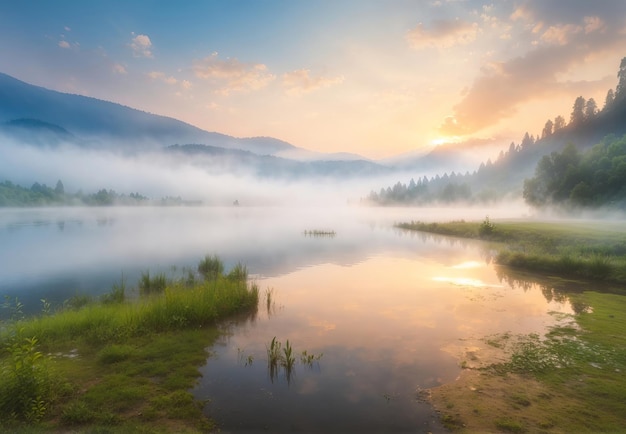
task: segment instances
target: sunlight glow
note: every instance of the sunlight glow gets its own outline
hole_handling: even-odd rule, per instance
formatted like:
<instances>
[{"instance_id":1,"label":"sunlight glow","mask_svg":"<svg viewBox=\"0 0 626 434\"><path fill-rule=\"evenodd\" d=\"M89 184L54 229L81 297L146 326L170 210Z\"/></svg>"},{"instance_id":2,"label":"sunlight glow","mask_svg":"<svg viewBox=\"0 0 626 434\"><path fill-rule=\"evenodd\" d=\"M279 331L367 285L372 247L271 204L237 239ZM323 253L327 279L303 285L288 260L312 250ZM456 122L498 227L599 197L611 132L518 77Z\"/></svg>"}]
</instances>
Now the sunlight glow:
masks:
<instances>
[{"instance_id":1,"label":"sunlight glow","mask_svg":"<svg viewBox=\"0 0 626 434\"><path fill-rule=\"evenodd\" d=\"M482 287L503 287L501 285L488 284L478 279L467 278L461 277L434 277L433 280L440 282L447 282L457 286Z\"/></svg>"},{"instance_id":2,"label":"sunlight glow","mask_svg":"<svg viewBox=\"0 0 626 434\"><path fill-rule=\"evenodd\" d=\"M453 266L450 268L457 269L464 269L479 268L483 266L484 266L484 264L480 262L476 261L467 261Z\"/></svg>"},{"instance_id":3,"label":"sunlight glow","mask_svg":"<svg viewBox=\"0 0 626 434\"><path fill-rule=\"evenodd\" d=\"M449 143L449 138L445 137L442 137L438 138L431 140L431 144L436 146L441 145L447 143Z\"/></svg>"}]
</instances>

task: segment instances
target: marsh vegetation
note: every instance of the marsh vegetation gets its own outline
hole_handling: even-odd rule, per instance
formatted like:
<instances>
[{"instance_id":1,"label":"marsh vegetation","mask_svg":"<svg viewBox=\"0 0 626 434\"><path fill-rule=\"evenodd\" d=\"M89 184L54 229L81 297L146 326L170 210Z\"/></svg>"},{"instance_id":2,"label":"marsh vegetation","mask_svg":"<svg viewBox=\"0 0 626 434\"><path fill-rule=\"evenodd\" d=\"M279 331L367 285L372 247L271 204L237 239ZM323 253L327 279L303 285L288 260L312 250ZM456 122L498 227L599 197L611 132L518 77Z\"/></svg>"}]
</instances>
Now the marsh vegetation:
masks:
<instances>
[{"instance_id":1,"label":"marsh vegetation","mask_svg":"<svg viewBox=\"0 0 626 434\"><path fill-rule=\"evenodd\" d=\"M626 283L626 229L619 223L606 222L601 224L572 221L503 221L495 223L487 217L481 222L472 222L461 220L442 223L416 221L397 224L399 228L488 241L495 253L493 258L497 264L523 269L544 274L551 273L564 277L590 279L611 282Z\"/></svg>"},{"instance_id":2,"label":"marsh vegetation","mask_svg":"<svg viewBox=\"0 0 626 434\"><path fill-rule=\"evenodd\" d=\"M0 422L2 429L13 430L35 425L42 430L80 430L85 427L143 432L200 431L211 428L211 422L205 418L199 405L188 391L200 375L196 369L206 357L205 349L219 334L215 326L219 320L240 312L255 313L258 301L258 286L249 282L245 267L238 265L227 274L211 274L195 280L191 286L186 279L168 280L159 274L152 278L147 271L139 281L141 298L127 301L123 282L99 301L89 301L77 308L69 306L34 317L25 318L20 314L21 306L18 299L6 305L14 311L13 319L3 325L0 335L1 356L0 361ZM214 269L223 270L220 258L213 256L211 260Z\"/></svg>"},{"instance_id":3,"label":"marsh vegetation","mask_svg":"<svg viewBox=\"0 0 626 434\"><path fill-rule=\"evenodd\" d=\"M211 420L222 430L318 431L409 430L445 432L422 392L431 389L434 403L439 390L448 391L442 409L443 421L472 427L474 416L486 424L484 431L539 430L527 412L549 410L570 398L539 376L566 371L553 367L553 350L585 376L563 382L602 394L585 383L601 384L592 375L606 374L606 388L621 393L608 367L577 347L584 326L582 316L592 318L600 309L581 294L590 290L618 292L608 279L577 283L567 274L544 281L527 270L492 265L505 244L497 239L509 225L518 226L528 253L544 236L551 236L553 249L579 244L580 251L612 247L618 253L620 227L534 222L528 226L501 217L497 210L464 210L463 217L477 221L432 225L473 238L446 237L436 234L392 228L393 221L410 221L416 210L381 210L374 219L370 211L356 210L330 216L309 211L230 208L226 209L88 210L108 223L101 226L78 210L4 212L6 230L0 231L0 250L9 261L3 272L3 293L14 294L3 313L3 339L15 336L21 356L41 377L34 401L6 411L23 415L5 423L12 431L28 425L43 431L197 431L211 428ZM193 313L207 304L189 296L199 288L202 296L233 285L249 273L263 290L258 304ZM102 269L110 276L106 291L64 292L65 304L54 293L56 274L65 267L68 273L99 284ZM332 228L342 235L329 242L302 237L304 228ZM607 409L606 425L597 424L587 411L588 427L615 426L619 405ZM14 283L38 273L42 292ZM466 395L455 397L450 389L460 372ZM31 250L34 259L28 263L11 261L12 249L19 255ZM420 210L425 225L446 210ZM10 369L9 340L3 340L3 369ZM582 423L582 417L565 426L557 416L548 432ZM591 351L610 359L607 347L589 343ZM268 354L274 337L274 365ZM24 332L19 338L13 324L20 324ZM225 256L206 255L207 247ZM66 222L62 231L55 222L61 218ZM59 248L68 254L56 260ZM565 238L579 236L578 244ZM590 233L600 238L589 243ZM589 404L580 400L573 408Z\"/></svg>"},{"instance_id":4,"label":"marsh vegetation","mask_svg":"<svg viewBox=\"0 0 626 434\"><path fill-rule=\"evenodd\" d=\"M459 381L432 390L432 400L442 415L442 420L449 429L462 431L545 432L577 432L583 430L598 432L620 432L626 424L626 406L623 399L626 389L622 378L626 365L626 339L621 331L626 327L626 290L622 287L609 286L610 292L561 292L559 297L566 297L575 310L572 314L560 315L559 322L545 333L515 334L506 331L484 338L484 343L500 355L477 362L473 353L467 353L460 366L475 373L465 373ZM624 282L626 269L626 234L621 226L611 227L576 223L502 222L494 223L487 219L482 222L417 223L397 225L403 228L492 241L490 248L495 250L494 258L497 263L522 269L565 277L585 278L594 281Z\"/></svg>"},{"instance_id":5,"label":"marsh vegetation","mask_svg":"<svg viewBox=\"0 0 626 434\"><path fill-rule=\"evenodd\" d=\"M334 230L326 229L314 229L310 230L305 230L304 233L304 237L324 238L324 237L333 238L336 236L336 232Z\"/></svg>"}]
</instances>

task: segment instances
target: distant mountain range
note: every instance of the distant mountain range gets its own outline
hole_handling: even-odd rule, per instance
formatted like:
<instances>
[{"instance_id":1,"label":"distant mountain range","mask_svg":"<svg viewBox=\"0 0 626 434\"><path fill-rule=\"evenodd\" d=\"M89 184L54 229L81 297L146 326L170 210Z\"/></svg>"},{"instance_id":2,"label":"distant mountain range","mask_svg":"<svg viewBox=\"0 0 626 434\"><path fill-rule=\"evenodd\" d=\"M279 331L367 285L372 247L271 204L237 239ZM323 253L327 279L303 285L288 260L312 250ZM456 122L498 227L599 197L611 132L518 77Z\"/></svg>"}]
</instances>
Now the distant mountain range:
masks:
<instances>
[{"instance_id":1,"label":"distant mountain range","mask_svg":"<svg viewBox=\"0 0 626 434\"><path fill-rule=\"evenodd\" d=\"M162 149L176 144L188 153L192 148L194 155L201 151L196 147L184 148L185 145L202 145L207 147L202 152L205 163L212 156L215 164L218 153L223 163L225 153L217 152L217 148L246 151L251 154L231 153L230 157L242 158L239 165L253 165L259 173L297 173L300 177L307 174L366 175L388 173L395 170L434 171L469 169L475 165L467 159L460 148L439 147L426 154L410 158L403 157L375 162L356 154L340 152L334 153L323 153L307 150L275 138L265 137L238 138L215 132L209 132L175 119L149 113L114 103L84 96L64 93L29 84L0 72L0 132L22 143L37 146L56 146L66 143L86 148L95 149L119 150L132 153ZM237 166L236 161L229 160L229 167ZM271 156L276 158L255 158L254 155L261 157Z\"/></svg>"},{"instance_id":2,"label":"distant mountain range","mask_svg":"<svg viewBox=\"0 0 626 434\"><path fill-rule=\"evenodd\" d=\"M118 104L84 96L63 93L28 84L5 74L0 73L0 123L10 127L22 127L21 137L25 139L28 128L39 137L44 130L46 135L63 135L63 130L83 139L80 143L86 146L117 146L139 148L149 148L162 147L178 143L201 143L209 145L246 150L263 155L294 149L294 145L272 138L247 138L241 139L214 132L208 132L178 120L145 112Z\"/></svg>"}]
</instances>

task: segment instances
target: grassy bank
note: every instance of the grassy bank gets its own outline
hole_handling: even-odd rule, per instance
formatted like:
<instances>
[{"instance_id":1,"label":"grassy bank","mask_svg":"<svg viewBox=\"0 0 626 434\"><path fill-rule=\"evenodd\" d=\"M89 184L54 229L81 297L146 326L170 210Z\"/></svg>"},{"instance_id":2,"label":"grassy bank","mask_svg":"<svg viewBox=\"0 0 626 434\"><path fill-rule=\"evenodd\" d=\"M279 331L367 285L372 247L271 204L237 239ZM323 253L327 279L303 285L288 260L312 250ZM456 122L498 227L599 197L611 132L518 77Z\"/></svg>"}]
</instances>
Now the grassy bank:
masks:
<instances>
[{"instance_id":1,"label":"grassy bank","mask_svg":"<svg viewBox=\"0 0 626 434\"><path fill-rule=\"evenodd\" d=\"M202 432L212 428L212 423L203 415L201 403L195 402L188 390L193 387L199 375L198 368L207 358L206 350L218 336L216 324L219 320L240 313L255 314L258 302L258 288L248 283L246 268L239 265L225 275L219 257L206 257L198 267L199 274L190 273L183 279L168 282L161 276L144 276L140 283L142 296L137 300L125 301L125 287L118 286L100 301L89 303L77 309L68 308L34 318L17 320L5 325L0 335L0 370L0 430L32 432Z\"/></svg>"},{"instance_id":2,"label":"grassy bank","mask_svg":"<svg viewBox=\"0 0 626 434\"><path fill-rule=\"evenodd\" d=\"M565 222L493 222L486 219L482 222L457 221L442 223L413 222L397 224L399 228L467 238L479 239L491 242L490 246L495 252L494 259L496 263L537 273L557 275L563 277L589 279L611 282L626 283L626 229L618 225Z\"/></svg>"},{"instance_id":3,"label":"grassy bank","mask_svg":"<svg viewBox=\"0 0 626 434\"><path fill-rule=\"evenodd\" d=\"M586 311L581 312L543 336L531 335L513 336L506 333L484 338L485 351L496 350L507 362L493 364L488 357L472 369L466 369L458 380L432 390L431 399L447 427L455 431L468 432L559 433L586 432L625 433L626 421L626 383L623 376L626 371L626 337L623 332L626 327L626 295L585 292L574 296L573 302L587 306ZM469 365L464 360L461 365Z\"/></svg>"},{"instance_id":4,"label":"grassy bank","mask_svg":"<svg viewBox=\"0 0 626 434\"><path fill-rule=\"evenodd\" d=\"M549 222L492 222L486 219L482 222L421 223L417 222L397 225L402 228L487 241L496 263L554 277L543 281L544 293L556 294L573 306L575 314L561 318L558 325L543 335L512 335L506 332L482 339L481 349L467 352L458 363L465 368L458 380L431 390L431 399L448 428L462 432L564 433L577 432L626 432L626 334L626 288L606 283L607 293L584 291L570 292L561 277L626 283L626 228L604 224Z\"/></svg>"}]
</instances>

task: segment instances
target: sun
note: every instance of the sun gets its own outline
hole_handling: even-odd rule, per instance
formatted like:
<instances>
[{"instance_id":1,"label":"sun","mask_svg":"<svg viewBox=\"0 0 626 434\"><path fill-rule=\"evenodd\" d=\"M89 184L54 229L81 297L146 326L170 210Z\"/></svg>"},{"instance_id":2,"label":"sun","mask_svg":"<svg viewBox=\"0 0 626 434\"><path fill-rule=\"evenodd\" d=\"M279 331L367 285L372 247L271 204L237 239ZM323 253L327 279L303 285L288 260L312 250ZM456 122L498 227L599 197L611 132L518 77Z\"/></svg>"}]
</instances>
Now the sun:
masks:
<instances>
[{"instance_id":1,"label":"sun","mask_svg":"<svg viewBox=\"0 0 626 434\"><path fill-rule=\"evenodd\" d=\"M461 139L457 136L447 136L443 137L438 137L430 141L431 145L435 146L452 143L458 143Z\"/></svg>"},{"instance_id":2,"label":"sun","mask_svg":"<svg viewBox=\"0 0 626 434\"><path fill-rule=\"evenodd\" d=\"M431 145L437 146L440 145L451 142L450 138L446 137L441 137L431 140Z\"/></svg>"}]
</instances>

